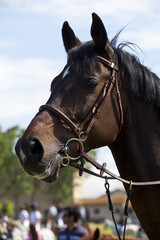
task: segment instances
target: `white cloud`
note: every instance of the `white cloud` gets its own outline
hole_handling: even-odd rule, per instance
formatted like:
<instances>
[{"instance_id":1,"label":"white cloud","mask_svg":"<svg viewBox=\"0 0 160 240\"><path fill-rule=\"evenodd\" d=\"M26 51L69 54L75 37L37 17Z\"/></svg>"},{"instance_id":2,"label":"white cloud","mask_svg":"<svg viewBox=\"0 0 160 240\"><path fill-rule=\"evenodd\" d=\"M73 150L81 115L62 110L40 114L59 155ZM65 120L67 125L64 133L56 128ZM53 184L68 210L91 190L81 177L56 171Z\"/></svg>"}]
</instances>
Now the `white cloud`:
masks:
<instances>
[{"instance_id":1,"label":"white cloud","mask_svg":"<svg viewBox=\"0 0 160 240\"><path fill-rule=\"evenodd\" d=\"M1 3L1 9L4 10L8 8L12 10L23 12L36 13L42 13L55 15L62 16L66 16L66 15L78 18L84 16L90 12L96 12L105 15L111 15L115 18L121 17L122 18L130 18L134 14L141 14L139 15L147 14L149 15L154 9L156 10L159 5L159 1L157 0L128 0L115 1L103 0L98 1L96 0L76 0L78 1L70 0L61 0L57 1L53 0L13 0L15 1L9 0L3 0L4 4Z\"/></svg>"},{"instance_id":2,"label":"white cloud","mask_svg":"<svg viewBox=\"0 0 160 240\"><path fill-rule=\"evenodd\" d=\"M160 49L160 40L159 42L160 36L160 31L154 30L156 29L150 28L151 29L146 28L135 30L129 30L129 26L128 29L129 31L124 31L123 35L123 39L129 39L133 41L131 42L136 42L136 44L142 48L144 52L149 50L150 51L154 50L158 48Z\"/></svg>"},{"instance_id":3,"label":"white cloud","mask_svg":"<svg viewBox=\"0 0 160 240\"><path fill-rule=\"evenodd\" d=\"M0 112L3 113L1 117L1 121L7 118L17 117L17 120L19 115L27 115L35 112L35 108L41 105L39 104L45 103L49 96L50 84L53 78L62 70L60 66L63 64L58 61L54 62L46 59L9 59L0 55L0 77L1 81L0 88L0 102L5 104L0 104Z\"/></svg>"}]
</instances>

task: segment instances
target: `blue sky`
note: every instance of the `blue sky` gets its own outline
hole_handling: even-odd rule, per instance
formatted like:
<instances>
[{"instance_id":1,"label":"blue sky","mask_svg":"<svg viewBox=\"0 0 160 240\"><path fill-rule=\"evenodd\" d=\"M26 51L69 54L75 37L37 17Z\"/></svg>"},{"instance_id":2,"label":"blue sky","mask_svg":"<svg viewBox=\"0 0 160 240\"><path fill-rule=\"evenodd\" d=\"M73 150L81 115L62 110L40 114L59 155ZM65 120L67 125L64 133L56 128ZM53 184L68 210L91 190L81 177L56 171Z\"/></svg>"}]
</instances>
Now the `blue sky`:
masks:
<instances>
[{"instance_id":1,"label":"blue sky","mask_svg":"<svg viewBox=\"0 0 160 240\"><path fill-rule=\"evenodd\" d=\"M138 56L143 64L149 67L154 72L160 75L160 4L159 0L119 0L115 1L105 0L37 0L0 0L0 104L0 125L4 130L17 124L22 127L25 128L38 110L39 106L45 103L49 96L50 84L52 80L62 69L66 61L66 54L62 43L61 30L63 22L67 20L81 41L86 41L90 40L91 13L96 12L101 18L105 25L110 40L122 27L127 26L122 33L119 41L130 41L135 43L142 49L143 53L138 50ZM108 162L108 166L116 171L111 156L105 148L98 152L100 159L104 159Z\"/></svg>"}]
</instances>

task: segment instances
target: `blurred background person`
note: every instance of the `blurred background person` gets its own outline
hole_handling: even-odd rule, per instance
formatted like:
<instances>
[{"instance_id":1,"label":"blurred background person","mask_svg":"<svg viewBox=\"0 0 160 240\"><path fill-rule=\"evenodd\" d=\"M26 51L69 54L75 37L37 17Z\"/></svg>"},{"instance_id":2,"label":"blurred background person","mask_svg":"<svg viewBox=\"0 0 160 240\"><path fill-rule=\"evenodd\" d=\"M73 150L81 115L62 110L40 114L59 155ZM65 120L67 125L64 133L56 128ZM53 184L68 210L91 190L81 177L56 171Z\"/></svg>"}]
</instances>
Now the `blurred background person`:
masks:
<instances>
[{"instance_id":1,"label":"blurred background person","mask_svg":"<svg viewBox=\"0 0 160 240\"><path fill-rule=\"evenodd\" d=\"M68 207L64 209L63 214L63 219L64 223L68 226L63 230L59 231L58 236L58 240L77 240L84 236L88 234L87 230L83 227L80 225L79 220L81 216L78 210L78 208L74 207Z\"/></svg>"},{"instance_id":2,"label":"blurred background person","mask_svg":"<svg viewBox=\"0 0 160 240\"><path fill-rule=\"evenodd\" d=\"M41 236L36 230L35 224L30 224L30 229L27 240L42 240Z\"/></svg>"},{"instance_id":3,"label":"blurred background person","mask_svg":"<svg viewBox=\"0 0 160 240\"><path fill-rule=\"evenodd\" d=\"M41 214L39 210L38 209L38 205L35 203L31 203L30 207L30 211L29 215L30 223L31 225L35 225L35 228L37 232L39 232L41 228Z\"/></svg>"},{"instance_id":4,"label":"blurred background person","mask_svg":"<svg viewBox=\"0 0 160 240\"><path fill-rule=\"evenodd\" d=\"M25 209L24 205L22 208L21 206L20 213L19 211L18 217L20 220L22 224L25 228L29 229L29 212Z\"/></svg>"},{"instance_id":5,"label":"blurred background person","mask_svg":"<svg viewBox=\"0 0 160 240\"><path fill-rule=\"evenodd\" d=\"M7 238L8 232L6 220L5 222L1 213L0 214L0 240L8 239Z\"/></svg>"}]
</instances>

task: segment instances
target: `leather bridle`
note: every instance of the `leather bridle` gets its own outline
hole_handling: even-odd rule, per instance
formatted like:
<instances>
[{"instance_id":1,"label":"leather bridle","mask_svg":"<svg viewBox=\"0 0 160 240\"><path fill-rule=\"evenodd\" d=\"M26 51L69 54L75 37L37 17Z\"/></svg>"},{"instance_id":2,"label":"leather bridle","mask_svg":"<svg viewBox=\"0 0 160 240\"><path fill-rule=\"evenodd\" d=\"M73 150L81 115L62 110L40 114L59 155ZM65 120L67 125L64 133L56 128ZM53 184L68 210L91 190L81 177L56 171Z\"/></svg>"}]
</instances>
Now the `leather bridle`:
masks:
<instances>
[{"instance_id":1,"label":"leather bridle","mask_svg":"<svg viewBox=\"0 0 160 240\"><path fill-rule=\"evenodd\" d=\"M121 102L120 93L118 87L117 70L118 72L118 64L115 63L115 59L113 63L99 56L97 56L97 60L103 64L107 68L111 69L111 75L110 79L106 81L102 89L93 106L88 113L84 120L77 126L77 125L73 123L73 121L68 118L65 114L55 107L47 104L46 105L42 105L39 110L40 111L46 110L56 115L66 123L67 123L77 137L83 131L84 136L87 136L89 132L92 127L95 120L100 111L100 109L107 99L111 91L115 81L117 82L116 85L117 92L120 109L120 114L121 118L120 123L120 129L123 123L123 114Z\"/></svg>"},{"instance_id":2,"label":"leather bridle","mask_svg":"<svg viewBox=\"0 0 160 240\"><path fill-rule=\"evenodd\" d=\"M130 189L132 185L140 186L153 185L159 185L160 181L137 182L133 182L122 178L109 171L106 167L106 163L100 164L87 154L84 151L84 147L83 143L85 142L90 131L98 114L99 114L102 107L109 97L114 84L115 84L117 95L117 100L119 108L119 131L121 130L123 123L123 111L122 107L120 91L119 90L117 73L118 71L118 60L115 53L113 62L111 62L101 56L97 56L97 60L101 63L107 68L111 70L111 75L109 79L107 79L97 99L85 118L78 126L61 111L55 107L47 104L41 106L39 110L41 112L45 110L55 115L62 120L71 128L74 133L75 137L70 139L65 143L63 148L61 151L65 155L63 159L61 164L64 166L70 165L74 167L79 169L79 175L81 176L84 171L95 176L100 177L106 179L116 179L126 184L130 184ZM75 157L70 156L68 152L68 147L69 143L73 141L79 143L79 156ZM100 170L100 174L94 172L84 167L84 159L89 162L95 167ZM108 174L111 177L103 176L104 173ZM76 162L80 159L80 163Z\"/></svg>"},{"instance_id":3,"label":"leather bridle","mask_svg":"<svg viewBox=\"0 0 160 240\"><path fill-rule=\"evenodd\" d=\"M89 133L93 125L96 118L100 112L101 109L104 104L107 100L110 94L113 87L114 83L116 83L116 87L117 95L119 110L120 121L119 130L120 130L123 124L123 113L120 94L118 84L117 71L118 73L118 60L115 55L114 57L114 61L113 62L107 61L109 60L102 58L104 57L97 56L97 60L102 63L105 67L111 70L111 74L109 79L107 79L102 88L101 91L94 104L86 116L78 126L62 112L60 110L53 106L47 105L49 104L43 105L41 106L39 110L40 112L46 110L50 112L58 117L66 123L72 130L74 132L75 138L72 138L67 141L63 149L65 156L64 158L66 162L62 161L62 165L65 166L69 164L71 159L72 160L76 160L80 158L81 154L77 157L73 157L69 156L68 151L68 147L69 143L73 141L77 141L78 144L79 142L80 149L80 153L84 151L83 143L87 138L87 136Z\"/></svg>"}]
</instances>

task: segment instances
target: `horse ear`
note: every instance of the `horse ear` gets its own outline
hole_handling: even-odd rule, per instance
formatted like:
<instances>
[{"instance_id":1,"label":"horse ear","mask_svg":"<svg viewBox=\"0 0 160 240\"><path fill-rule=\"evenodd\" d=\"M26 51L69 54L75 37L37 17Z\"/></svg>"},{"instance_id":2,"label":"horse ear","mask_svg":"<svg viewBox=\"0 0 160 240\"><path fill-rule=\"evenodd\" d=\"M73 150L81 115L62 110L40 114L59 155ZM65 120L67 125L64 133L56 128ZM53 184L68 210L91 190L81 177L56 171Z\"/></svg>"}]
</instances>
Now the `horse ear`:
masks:
<instances>
[{"instance_id":1,"label":"horse ear","mask_svg":"<svg viewBox=\"0 0 160 240\"><path fill-rule=\"evenodd\" d=\"M93 240L98 240L100 236L100 232L99 228L96 228L95 232L94 233Z\"/></svg>"},{"instance_id":2,"label":"horse ear","mask_svg":"<svg viewBox=\"0 0 160 240\"><path fill-rule=\"evenodd\" d=\"M108 46L110 46L111 48L111 46L108 39L107 33L105 29L104 25L102 21L96 13L93 13L92 16L92 22L91 31L91 35L96 46L98 50L103 51L103 52L108 50Z\"/></svg>"},{"instance_id":3,"label":"horse ear","mask_svg":"<svg viewBox=\"0 0 160 240\"><path fill-rule=\"evenodd\" d=\"M74 32L69 25L67 21L65 22L64 23L62 29L62 35L63 41L65 48L66 52L67 52L74 47L81 45L81 43L79 39L75 36Z\"/></svg>"}]
</instances>

